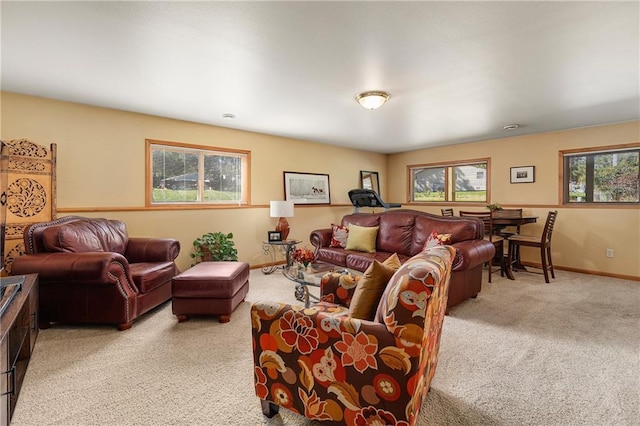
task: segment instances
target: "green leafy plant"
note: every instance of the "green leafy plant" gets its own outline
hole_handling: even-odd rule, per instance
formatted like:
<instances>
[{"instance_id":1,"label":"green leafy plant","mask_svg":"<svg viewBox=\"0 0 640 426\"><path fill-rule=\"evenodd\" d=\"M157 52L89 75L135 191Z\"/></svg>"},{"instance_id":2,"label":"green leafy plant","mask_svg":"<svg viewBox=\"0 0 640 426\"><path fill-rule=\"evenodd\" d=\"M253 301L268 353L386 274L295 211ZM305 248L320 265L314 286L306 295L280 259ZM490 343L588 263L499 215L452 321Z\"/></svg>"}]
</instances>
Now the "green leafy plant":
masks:
<instances>
[{"instance_id":1,"label":"green leafy plant","mask_svg":"<svg viewBox=\"0 0 640 426\"><path fill-rule=\"evenodd\" d=\"M492 212L497 210L501 210L502 208L498 203L494 203L486 206Z\"/></svg>"},{"instance_id":2,"label":"green leafy plant","mask_svg":"<svg viewBox=\"0 0 640 426\"><path fill-rule=\"evenodd\" d=\"M190 254L191 258L195 259L195 263L190 266L192 266L203 261L237 261L238 258L232 233L225 234L221 232L205 233L193 241L193 252Z\"/></svg>"}]
</instances>

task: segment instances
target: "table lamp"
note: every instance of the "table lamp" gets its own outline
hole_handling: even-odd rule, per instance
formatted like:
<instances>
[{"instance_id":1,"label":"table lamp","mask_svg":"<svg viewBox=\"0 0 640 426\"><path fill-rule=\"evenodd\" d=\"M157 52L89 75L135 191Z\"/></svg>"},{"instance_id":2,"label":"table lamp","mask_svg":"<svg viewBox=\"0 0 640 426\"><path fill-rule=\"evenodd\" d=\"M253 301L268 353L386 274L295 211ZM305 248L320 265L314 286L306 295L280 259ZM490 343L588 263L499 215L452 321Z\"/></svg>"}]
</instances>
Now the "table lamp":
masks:
<instances>
[{"instance_id":1,"label":"table lamp","mask_svg":"<svg viewBox=\"0 0 640 426\"><path fill-rule=\"evenodd\" d=\"M294 203L291 201L270 201L270 217L279 217L275 230L281 233L283 240L286 240L289 234L290 228L289 224L286 218L294 216Z\"/></svg>"}]
</instances>

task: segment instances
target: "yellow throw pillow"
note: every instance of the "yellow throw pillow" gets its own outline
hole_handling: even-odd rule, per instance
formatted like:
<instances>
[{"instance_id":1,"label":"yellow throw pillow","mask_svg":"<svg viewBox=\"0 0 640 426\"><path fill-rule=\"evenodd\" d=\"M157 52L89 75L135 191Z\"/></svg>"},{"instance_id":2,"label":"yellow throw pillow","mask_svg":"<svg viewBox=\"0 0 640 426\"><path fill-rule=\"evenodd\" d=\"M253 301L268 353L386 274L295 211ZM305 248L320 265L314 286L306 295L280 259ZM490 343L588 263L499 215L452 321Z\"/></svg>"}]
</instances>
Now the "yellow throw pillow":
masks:
<instances>
[{"instance_id":1,"label":"yellow throw pillow","mask_svg":"<svg viewBox=\"0 0 640 426\"><path fill-rule=\"evenodd\" d=\"M347 239L346 249L371 253L375 253L376 249L376 240L379 227L364 227L352 224L349 224L349 231Z\"/></svg>"},{"instance_id":2,"label":"yellow throw pillow","mask_svg":"<svg viewBox=\"0 0 640 426\"><path fill-rule=\"evenodd\" d=\"M387 284L397 269L392 268L374 260L361 277L357 285L349 307L349 313L351 317L366 320L373 320L381 297L385 289Z\"/></svg>"}]
</instances>

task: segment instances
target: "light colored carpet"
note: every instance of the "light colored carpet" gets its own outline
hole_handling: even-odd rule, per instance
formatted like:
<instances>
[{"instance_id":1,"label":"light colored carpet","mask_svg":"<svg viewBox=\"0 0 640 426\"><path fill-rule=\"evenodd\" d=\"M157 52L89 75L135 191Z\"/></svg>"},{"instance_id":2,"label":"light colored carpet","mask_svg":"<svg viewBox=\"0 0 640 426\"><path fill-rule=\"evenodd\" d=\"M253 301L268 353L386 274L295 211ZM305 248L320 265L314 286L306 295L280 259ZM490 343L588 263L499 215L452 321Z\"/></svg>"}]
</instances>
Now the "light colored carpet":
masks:
<instances>
[{"instance_id":1,"label":"light colored carpet","mask_svg":"<svg viewBox=\"0 0 640 426\"><path fill-rule=\"evenodd\" d=\"M556 279L547 285L539 274L518 273L516 282L495 277L493 284L484 283L481 295L456 307L445 320L438 367L430 392L422 408L419 425L640 425L640 338L640 283L559 271ZM254 393L249 305L258 300L294 301L292 284L278 272L267 276L256 270L251 272L250 293L232 316L230 323L221 324L214 318L195 318L185 323L177 323L168 302L136 322L131 330L119 332L113 326L58 326L40 332L11 425L315 425L286 410L270 420L263 417Z\"/></svg>"}]
</instances>

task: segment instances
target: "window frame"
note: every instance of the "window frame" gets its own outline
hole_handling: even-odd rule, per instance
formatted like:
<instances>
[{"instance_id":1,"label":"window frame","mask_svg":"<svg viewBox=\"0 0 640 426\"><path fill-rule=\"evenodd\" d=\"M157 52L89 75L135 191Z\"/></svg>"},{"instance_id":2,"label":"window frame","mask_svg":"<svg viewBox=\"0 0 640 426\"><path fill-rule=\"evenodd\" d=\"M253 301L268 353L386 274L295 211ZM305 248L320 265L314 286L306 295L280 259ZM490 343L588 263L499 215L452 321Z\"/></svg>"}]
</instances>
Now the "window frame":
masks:
<instances>
[{"instance_id":1,"label":"window frame","mask_svg":"<svg viewBox=\"0 0 640 426\"><path fill-rule=\"evenodd\" d=\"M623 144L574 149L562 150L559 151L559 170L560 174L559 185L559 204L566 207L586 207L590 208L597 207L625 207L638 208L640 201L628 202L615 201L609 202L593 201L593 187L590 191L592 197L585 197L592 201L576 202L569 201L569 185L570 173L568 173L568 164L570 158L584 155L593 159L595 155L602 154L604 155L628 152L637 152L640 157L640 143L632 143L628 144ZM590 177L588 180L593 185L593 181ZM640 178L640 165L639 167L639 180ZM589 192L586 188L584 192Z\"/></svg>"},{"instance_id":2,"label":"window frame","mask_svg":"<svg viewBox=\"0 0 640 426\"><path fill-rule=\"evenodd\" d=\"M251 151L213 146L192 144L180 142L167 141L154 139L145 139L145 206L155 208L201 208L206 209L219 207L220 208L239 207L249 205L251 197L250 190L251 186L250 182L251 172ZM154 189L153 184L153 146L162 146L171 149L195 152L199 155L217 155L234 154L229 156L240 158L242 161L241 169L240 200L234 200L229 202L221 201L175 201L171 202L163 201L154 201L153 198ZM204 176L199 173L204 171L199 167L198 191L204 191Z\"/></svg>"},{"instance_id":3,"label":"window frame","mask_svg":"<svg viewBox=\"0 0 640 426\"><path fill-rule=\"evenodd\" d=\"M482 158L443 162L415 164L407 165L407 192L406 196L408 204L425 205L452 204L486 205L491 202L491 158ZM453 179L454 168L462 166L472 166L482 164L486 165L485 174L486 197L484 201L455 200L455 179ZM444 194L444 200L424 201L420 201L414 200L414 170L419 169L425 169L427 168L444 168L444 183L445 187Z\"/></svg>"}]
</instances>

